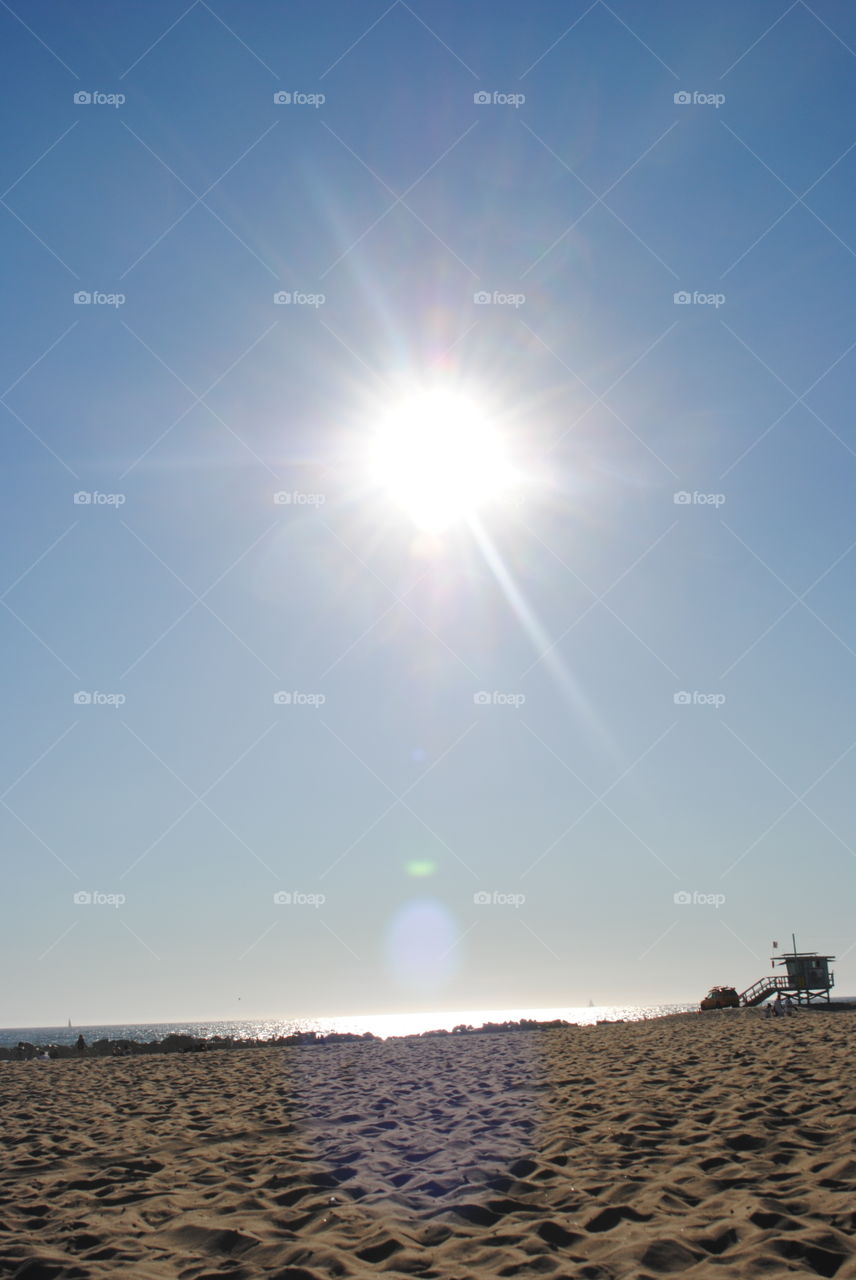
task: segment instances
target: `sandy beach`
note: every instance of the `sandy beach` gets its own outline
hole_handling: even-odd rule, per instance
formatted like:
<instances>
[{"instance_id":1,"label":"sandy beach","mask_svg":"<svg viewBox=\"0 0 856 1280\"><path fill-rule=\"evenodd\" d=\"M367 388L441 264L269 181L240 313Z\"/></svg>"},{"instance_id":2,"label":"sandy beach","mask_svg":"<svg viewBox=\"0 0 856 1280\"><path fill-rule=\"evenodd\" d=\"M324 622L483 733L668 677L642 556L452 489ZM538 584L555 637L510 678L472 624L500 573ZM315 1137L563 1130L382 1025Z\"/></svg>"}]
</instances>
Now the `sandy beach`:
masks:
<instances>
[{"instance_id":1,"label":"sandy beach","mask_svg":"<svg viewBox=\"0 0 856 1280\"><path fill-rule=\"evenodd\" d=\"M0 1176L0 1274L40 1280L116 1277L195 1280L316 1280L384 1274L458 1279L539 1274L600 1280L639 1280L680 1273L721 1278L802 1274L856 1278L853 1050L856 1013L803 1013L774 1021L740 1011L588 1028L122 1058L0 1063L0 1087L5 1155Z\"/></svg>"}]
</instances>

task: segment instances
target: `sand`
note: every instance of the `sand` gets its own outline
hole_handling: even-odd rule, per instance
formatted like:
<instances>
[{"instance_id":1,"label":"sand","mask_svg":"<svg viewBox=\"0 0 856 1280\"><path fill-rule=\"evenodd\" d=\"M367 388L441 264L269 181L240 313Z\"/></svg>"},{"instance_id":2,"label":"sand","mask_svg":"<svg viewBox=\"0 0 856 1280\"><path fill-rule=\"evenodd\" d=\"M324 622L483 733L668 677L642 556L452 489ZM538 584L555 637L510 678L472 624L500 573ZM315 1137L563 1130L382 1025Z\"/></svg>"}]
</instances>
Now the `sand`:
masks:
<instances>
[{"instance_id":1,"label":"sand","mask_svg":"<svg viewBox=\"0 0 856 1280\"><path fill-rule=\"evenodd\" d=\"M802 1274L856 1278L853 1050L856 1014L817 1012L769 1022L750 1012L729 1012L592 1028L147 1057L0 1064L4 1151L0 1180L0 1275L145 1280L274 1277L285 1280L378 1275L471 1278L539 1275L617 1280L680 1274L724 1278Z\"/></svg>"}]
</instances>

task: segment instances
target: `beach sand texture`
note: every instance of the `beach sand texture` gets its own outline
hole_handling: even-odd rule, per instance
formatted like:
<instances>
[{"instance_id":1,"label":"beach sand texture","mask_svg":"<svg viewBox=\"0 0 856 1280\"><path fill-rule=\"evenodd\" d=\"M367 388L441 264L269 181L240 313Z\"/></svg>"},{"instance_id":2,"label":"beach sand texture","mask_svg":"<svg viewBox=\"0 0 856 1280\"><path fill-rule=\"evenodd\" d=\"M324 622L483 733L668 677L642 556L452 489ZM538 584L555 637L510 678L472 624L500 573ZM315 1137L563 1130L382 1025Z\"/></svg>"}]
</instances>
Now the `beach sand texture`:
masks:
<instances>
[{"instance_id":1,"label":"beach sand texture","mask_svg":"<svg viewBox=\"0 0 856 1280\"><path fill-rule=\"evenodd\" d=\"M856 1278L856 1186L854 1058L856 1014L819 1012L770 1021L751 1013L728 1012L601 1027L147 1057L0 1064L4 1158L0 1178L0 1274L39 1280L127 1276L135 1280L252 1280L398 1275L464 1279L532 1275L618 1280L679 1274L725 1278L801 1274Z\"/></svg>"}]
</instances>

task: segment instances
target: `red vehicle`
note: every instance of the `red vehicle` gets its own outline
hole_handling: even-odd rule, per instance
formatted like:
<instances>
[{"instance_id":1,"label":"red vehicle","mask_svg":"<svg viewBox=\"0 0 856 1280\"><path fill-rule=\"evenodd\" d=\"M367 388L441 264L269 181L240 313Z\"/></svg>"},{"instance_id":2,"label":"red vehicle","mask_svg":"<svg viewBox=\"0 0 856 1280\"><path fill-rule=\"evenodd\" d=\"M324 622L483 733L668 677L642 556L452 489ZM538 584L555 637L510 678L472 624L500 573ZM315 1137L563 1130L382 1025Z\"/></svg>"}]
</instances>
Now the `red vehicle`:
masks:
<instances>
[{"instance_id":1,"label":"red vehicle","mask_svg":"<svg viewBox=\"0 0 856 1280\"><path fill-rule=\"evenodd\" d=\"M714 986L700 1004L700 1011L706 1011L714 1009L731 1008L738 1008L740 1004L738 993L735 988L727 986Z\"/></svg>"}]
</instances>

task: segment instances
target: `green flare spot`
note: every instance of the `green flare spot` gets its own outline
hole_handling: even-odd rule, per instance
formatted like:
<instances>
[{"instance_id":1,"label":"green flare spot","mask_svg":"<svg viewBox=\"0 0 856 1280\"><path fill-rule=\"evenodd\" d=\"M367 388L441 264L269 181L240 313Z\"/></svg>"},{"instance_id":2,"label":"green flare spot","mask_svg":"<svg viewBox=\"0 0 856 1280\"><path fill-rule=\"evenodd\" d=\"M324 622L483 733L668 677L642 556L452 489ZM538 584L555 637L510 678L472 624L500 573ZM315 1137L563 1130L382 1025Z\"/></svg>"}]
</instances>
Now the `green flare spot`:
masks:
<instances>
[{"instance_id":1,"label":"green flare spot","mask_svg":"<svg viewBox=\"0 0 856 1280\"><path fill-rule=\"evenodd\" d=\"M406 863L406 869L407 873L412 876L418 878L422 878L432 875L436 869L436 864L429 860L416 860Z\"/></svg>"}]
</instances>

